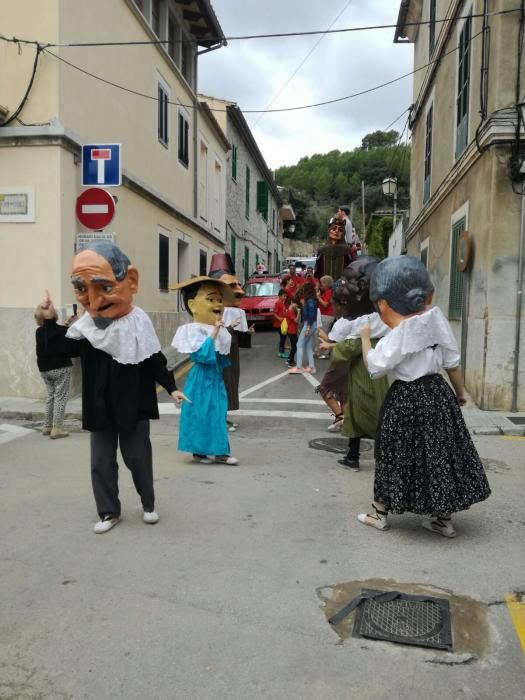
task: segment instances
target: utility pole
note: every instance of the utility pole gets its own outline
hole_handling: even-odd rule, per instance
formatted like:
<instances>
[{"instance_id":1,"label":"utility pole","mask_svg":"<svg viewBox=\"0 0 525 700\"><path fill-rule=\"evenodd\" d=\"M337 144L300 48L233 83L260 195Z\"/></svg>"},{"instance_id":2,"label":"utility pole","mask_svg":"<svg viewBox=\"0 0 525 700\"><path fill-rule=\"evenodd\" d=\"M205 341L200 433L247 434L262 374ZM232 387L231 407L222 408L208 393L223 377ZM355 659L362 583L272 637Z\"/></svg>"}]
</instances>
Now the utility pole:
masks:
<instances>
[{"instance_id":1,"label":"utility pole","mask_svg":"<svg viewBox=\"0 0 525 700\"><path fill-rule=\"evenodd\" d=\"M364 241L366 227L365 224L365 185L364 180L362 180L361 185L361 195L362 217L362 238Z\"/></svg>"}]
</instances>

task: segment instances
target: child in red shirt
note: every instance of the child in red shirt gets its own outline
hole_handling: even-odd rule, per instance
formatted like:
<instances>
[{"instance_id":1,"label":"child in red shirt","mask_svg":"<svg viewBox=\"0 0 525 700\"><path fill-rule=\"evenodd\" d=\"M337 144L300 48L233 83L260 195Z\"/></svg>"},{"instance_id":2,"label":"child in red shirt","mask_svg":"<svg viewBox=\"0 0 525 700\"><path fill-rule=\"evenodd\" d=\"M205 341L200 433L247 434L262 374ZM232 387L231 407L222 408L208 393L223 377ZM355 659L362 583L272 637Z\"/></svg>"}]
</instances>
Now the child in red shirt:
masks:
<instances>
[{"instance_id":1,"label":"child in red shirt","mask_svg":"<svg viewBox=\"0 0 525 700\"><path fill-rule=\"evenodd\" d=\"M286 317L288 324L288 329L287 336L290 342L291 347L287 363L289 367L295 366L295 358L298 336L298 306L296 302L292 301L287 309L285 317Z\"/></svg>"},{"instance_id":2,"label":"child in red shirt","mask_svg":"<svg viewBox=\"0 0 525 700\"><path fill-rule=\"evenodd\" d=\"M287 292L283 289L279 289L278 298L274 306L273 313L273 328L279 333L279 342L278 357L286 359L289 357L285 351L286 332L284 335L281 331L281 324L286 315L287 307Z\"/></svg>"}]
</instances>

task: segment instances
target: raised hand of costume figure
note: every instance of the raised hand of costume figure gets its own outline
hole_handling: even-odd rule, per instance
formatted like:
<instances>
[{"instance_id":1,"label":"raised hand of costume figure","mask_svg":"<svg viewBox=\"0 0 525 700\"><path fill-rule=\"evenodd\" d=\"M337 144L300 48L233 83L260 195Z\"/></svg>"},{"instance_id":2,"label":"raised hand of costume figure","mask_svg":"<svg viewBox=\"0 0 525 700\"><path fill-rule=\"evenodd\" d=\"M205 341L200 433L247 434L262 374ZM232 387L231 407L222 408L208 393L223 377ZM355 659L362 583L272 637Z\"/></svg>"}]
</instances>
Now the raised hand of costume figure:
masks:
<instances>
[{"instance_id":1,"label":"raised hand of costume figure","mask_svg":"<svg viewBox=\"0 0 525 700\"><path fill-rule=\"evenodd\" d=\"M184 400L191 404L192 402L189 398L185 396L183 392L179 390L175 390L175 391L171 393L171 395L175 402L177 406L181 405L183 400Z\"/></svg>"}]
</instances>

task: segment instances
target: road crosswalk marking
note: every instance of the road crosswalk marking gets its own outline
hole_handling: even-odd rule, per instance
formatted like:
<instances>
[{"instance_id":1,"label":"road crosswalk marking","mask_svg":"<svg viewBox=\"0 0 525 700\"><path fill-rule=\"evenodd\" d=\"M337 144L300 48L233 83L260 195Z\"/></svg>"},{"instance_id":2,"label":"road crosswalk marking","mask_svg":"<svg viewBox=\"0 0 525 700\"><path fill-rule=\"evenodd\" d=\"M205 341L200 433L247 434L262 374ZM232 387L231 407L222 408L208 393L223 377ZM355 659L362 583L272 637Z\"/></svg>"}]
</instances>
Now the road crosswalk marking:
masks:
<instances>
[{"instance_id":1,"label":"road crosswalk marking","mask_svg":"<svg viewBox=\"0 0 525 700\"><path fill-rule=\"evenodd\" d=\"M0 424L0 444L3 444L19 438L34 434L34 430L23 428L19 426L7 424Z\"/></svg>"}]
</instances>

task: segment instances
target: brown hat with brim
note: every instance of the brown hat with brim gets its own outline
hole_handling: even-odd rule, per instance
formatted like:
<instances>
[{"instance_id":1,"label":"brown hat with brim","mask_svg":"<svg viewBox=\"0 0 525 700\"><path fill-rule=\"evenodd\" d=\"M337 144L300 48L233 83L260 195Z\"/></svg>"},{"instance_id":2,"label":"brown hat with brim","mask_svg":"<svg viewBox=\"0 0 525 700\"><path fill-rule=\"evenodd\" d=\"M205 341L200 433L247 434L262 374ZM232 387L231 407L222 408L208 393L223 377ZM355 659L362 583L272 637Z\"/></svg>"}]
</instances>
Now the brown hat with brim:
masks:
<instances>
[{"instance_id":1,"label":"brown hat with brim","mask_svg":"<svg viewBox=\"0 0 525 700\"><path fill-rule=\"evenodd\" d=\"M220 280L206 276L197 276L170 286L170 290L181 291L194 285L200 286L205 283L209 283L217 286L220 290L224 301L229 302L234 302L236 298L234 293L226 283Z\"/></svg>"}]
</instances>

